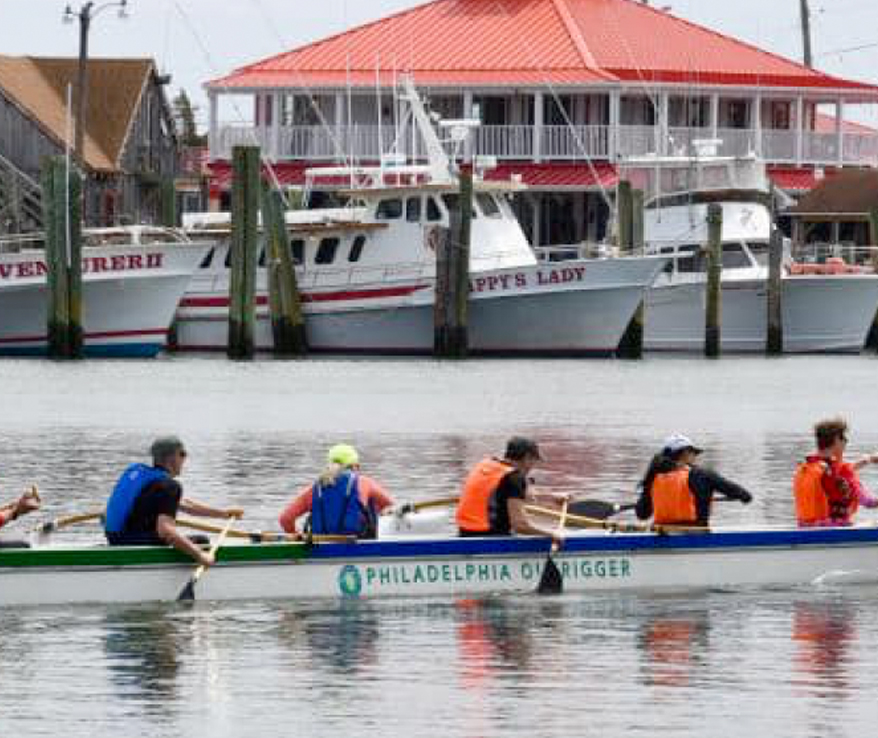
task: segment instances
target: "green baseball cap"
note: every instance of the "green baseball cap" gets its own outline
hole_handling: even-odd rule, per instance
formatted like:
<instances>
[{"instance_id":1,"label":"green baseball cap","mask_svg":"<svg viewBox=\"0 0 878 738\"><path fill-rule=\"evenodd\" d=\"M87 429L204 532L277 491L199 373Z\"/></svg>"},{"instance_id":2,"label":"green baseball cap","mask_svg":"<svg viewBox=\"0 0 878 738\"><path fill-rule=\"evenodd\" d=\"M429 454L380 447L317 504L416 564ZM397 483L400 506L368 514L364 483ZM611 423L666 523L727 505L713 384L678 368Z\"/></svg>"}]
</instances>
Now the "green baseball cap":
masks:
<instances>
[{"instance_id":1,"label":"green baseball cap","mask_svg":"<svg viewBox=\"0 0 878 738\"><path fill-rule=\"evenodd\" d=\"M337 444L329 449L327 457L329 463L335 463L345 467L351 467L359 464L359 456L357 451L353 446L346 444Z\"/></svg>"}]
</instances>

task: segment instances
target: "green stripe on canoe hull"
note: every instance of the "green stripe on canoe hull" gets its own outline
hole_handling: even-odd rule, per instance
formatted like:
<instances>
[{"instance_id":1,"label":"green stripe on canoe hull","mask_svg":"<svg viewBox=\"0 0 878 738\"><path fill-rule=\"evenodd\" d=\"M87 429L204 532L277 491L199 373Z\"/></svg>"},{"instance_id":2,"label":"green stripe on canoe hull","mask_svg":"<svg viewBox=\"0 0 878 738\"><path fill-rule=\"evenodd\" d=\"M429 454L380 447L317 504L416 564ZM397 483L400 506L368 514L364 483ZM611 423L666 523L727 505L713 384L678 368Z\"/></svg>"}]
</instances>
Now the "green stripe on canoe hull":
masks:
<instances>
[{"instance_id":1,"label":"green stripe on canoe hull","mask_svg":"<svg viewBox=\"0 0 878 738\"><path fill-rule=\"evenodd\" d=\"M191 558L173 548L157 547L120 547L103 546L90 548L0 549L0 569L13 568L65 567L69 566L82 567L133 566L167 564L195 564ZM217 560L227 562L261 562L298 560L308 558L311 549L305 543L281 543L225 547L219 550Z\"/></svg>"}]
</instances>

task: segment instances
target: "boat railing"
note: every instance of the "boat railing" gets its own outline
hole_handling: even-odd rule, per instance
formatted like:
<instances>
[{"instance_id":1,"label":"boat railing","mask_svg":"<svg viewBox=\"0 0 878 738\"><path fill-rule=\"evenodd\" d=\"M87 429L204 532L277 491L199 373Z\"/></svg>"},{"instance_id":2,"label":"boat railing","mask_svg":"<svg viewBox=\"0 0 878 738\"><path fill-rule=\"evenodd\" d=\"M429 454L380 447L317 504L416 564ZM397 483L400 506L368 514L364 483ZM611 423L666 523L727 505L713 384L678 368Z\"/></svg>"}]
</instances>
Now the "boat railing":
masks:
<instances>
[{"instance_id":1,"label":"boat railing","mask_svg":"<svg viewBox=\"0 0 878 738\"><path fill-rule=\"evenodd\" d=\"M868 245L861 245L843 242L839 243L811 242L803 244L794 244L791 248L791 255L793 263L808 265L844 265L856 267L858 272L873 270L878 271L878 246Z\"/></svg>"},{"instance_id":2,"label":"boat railing","mask_svg":"<svg viewBox=\"0 0 878 738\"><path fill-rule=\"evenodd\" d=\"M574 260L580 259L610 258L618 255L618 249L614 246L604 243L583 242L572 244L550 245L532 247L538 261L542 263Z\"/></svg>"}]
</instances>

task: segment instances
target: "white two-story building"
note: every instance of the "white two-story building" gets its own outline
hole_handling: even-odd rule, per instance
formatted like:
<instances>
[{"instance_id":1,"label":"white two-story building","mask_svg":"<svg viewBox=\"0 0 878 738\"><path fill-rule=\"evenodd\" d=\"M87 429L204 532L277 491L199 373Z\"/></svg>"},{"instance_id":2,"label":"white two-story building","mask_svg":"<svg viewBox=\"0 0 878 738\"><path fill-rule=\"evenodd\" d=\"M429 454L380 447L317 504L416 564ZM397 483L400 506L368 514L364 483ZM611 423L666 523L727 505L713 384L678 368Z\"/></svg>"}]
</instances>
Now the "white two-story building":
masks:
<instances>
[{"instance_id":1,"label":"white two-story building","mask_svg":"<svg viewBox=\"0 0 878 738\"><path fill-rule=\"evenodd\" d=\"M372 163L391 147L400 129L393 98L394 83L402 73L411 73L434 111L447 118L479 118L481 125L474 133L474 153L496 158L498 166L489 176L502 179L518 174L529 190L517 196L516 209L535 245L600 239L607 225L607 201L617 180L616 164L629 155L689 153L693 139L718 139L720 154L761 154L776 185L793 193L808 190L827 169L878 165L878 131L848 121L851 107L878 106L878 86L830 76L632 0L438 0L239 69L206 85L210 101L210 154L213 172L212 200L218 208L230 186L230 155L233 144L258 142L284 184L302 184L306 167L345 162ZM417 152L417 143L402 140L398 148Z\"/></svg>"}]
</instances>

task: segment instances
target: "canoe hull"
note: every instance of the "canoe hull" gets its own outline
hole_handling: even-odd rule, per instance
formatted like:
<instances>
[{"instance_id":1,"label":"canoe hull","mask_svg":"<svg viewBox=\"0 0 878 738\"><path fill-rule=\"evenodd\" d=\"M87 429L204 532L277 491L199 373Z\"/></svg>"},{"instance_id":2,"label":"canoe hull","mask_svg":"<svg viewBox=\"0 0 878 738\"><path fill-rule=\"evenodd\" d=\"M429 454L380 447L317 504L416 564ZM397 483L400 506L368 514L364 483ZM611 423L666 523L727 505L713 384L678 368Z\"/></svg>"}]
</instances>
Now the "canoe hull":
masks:
<instances>
[{"instance_id":1,"label":"canoe hull","mask_svg":"<svg viewBox=\"0 0 878 738\"><path fill-rule=\"evenodd\" d=\"M313 549L302 544L231 545L222 549L220 561L196 586L196 600L364 598L427 596L487 596L495 593L533 593L540 577L549 545L541 538L505 539L423 539L316 545ZM556 561L564 577L565 592L582 594L629 590L681 591L703 589L878 582L878 529L872 528L732 532L695 535L614 534L590 533L570 537ZM165 549L117 549L99 547L76 549L38 549L22 551L0 551L0 606L174 601L192 571L192 564L176 552Z\"/></svg>"}]
</instances>

